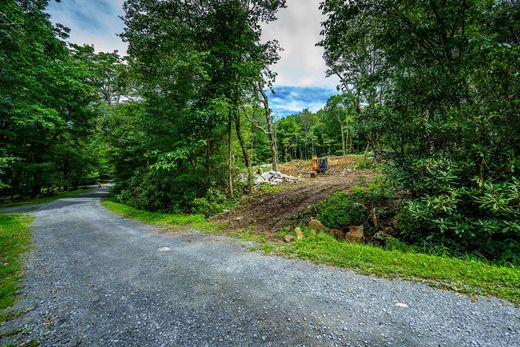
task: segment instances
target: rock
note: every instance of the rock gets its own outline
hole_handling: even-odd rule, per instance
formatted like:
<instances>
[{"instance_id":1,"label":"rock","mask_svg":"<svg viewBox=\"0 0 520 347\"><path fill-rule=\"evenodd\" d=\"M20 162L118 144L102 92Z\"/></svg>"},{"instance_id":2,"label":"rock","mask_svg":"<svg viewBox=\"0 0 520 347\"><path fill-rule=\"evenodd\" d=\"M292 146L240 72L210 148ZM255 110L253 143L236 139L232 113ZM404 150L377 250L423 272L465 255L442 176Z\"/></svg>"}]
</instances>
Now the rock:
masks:
<instances>
[{"instance_id":1,"label":"rock","mask_svg":"<svg viewBox=\"0 0 520 347\"><path fill-rule=\"evenodd\" d=\"M308 224L310 228L316 231L323 231L328 232L329 230L329 228L328 228L322 224L319 220L312 219Z\"/></svg>"},{"instance_id":2,"label":"rock","mask_svg":"<svg viewBox=\"0 0 520 347\"><path fill-rule=\"evenodd\" d=\"M277 171L269 171L262 173L257 173L254 181L256 186L260 184L265 183L273 185L279 185L285 183L290 183L298 181L298 178L292 176L286 175L281 172Z\"/></svg>"},{"instance_id":3,"label":"rock","mask_svg":"<svg viewBox=\"0 0 520 347\"><path fill-rule=\"evenodd\" d=\"M365 237L364 236L364 229L363 225L359 225L361 226L353 226L349 227L349 231L346 235L346 239L350 242L356 243L363 242Z\"/></svg>"},{"instance_id":4,"label":"rock","mask_svg":"<svg viewBox=\"0 0 520 347\"><path fill-rule=\"evenodd\" d=\"M339 240L344 238L345 237L345 233L341 230L337 229L330 229L329 232L331 234L337 239Z\"/></svg>"},{"instance_id":5,"label":"rock","mask_svg":"<svg viewBox=\"0 0 520 347\"><path fill-rule=\"evenodd\" d=\"M391 228L384 228L384 231L380 231L375 234L374 235L374 239L376 240L385 242L386 241L396 240L396 238L387 232L387 229L392 229L393 232L393 229Z\"/></svg>"},{"instance_id":6,"label":"rock","mask_svg":"<svg viewBox=\"0 0 520 347\"><path fill-rule=\"evenodd\" d=\"M254 183L255 185L259 185L263 183L269 183L260 175L255 178Z\"/></svg>"},{"instance_id":7,"label":"rock","mask_svg":"<svg viewBox=\"0 0 520 347\"><path fill-rule=\"evenodd\" d=\"M295 230L296 236L298 240L302 240L304 237L304 236L300 228L301 227L296 227Z\"/></svg>"},{"instance_id":8,"label":"rock","mask_svg":"<svg viewBox=\"0 0 520 347\"><path fill-rule=\"evenodd\" d=\"M293 242L295 238L294 237L293 235L287 234L286 236L285 234L284 241L287 243Z\"/></svg>"}]
</instances>

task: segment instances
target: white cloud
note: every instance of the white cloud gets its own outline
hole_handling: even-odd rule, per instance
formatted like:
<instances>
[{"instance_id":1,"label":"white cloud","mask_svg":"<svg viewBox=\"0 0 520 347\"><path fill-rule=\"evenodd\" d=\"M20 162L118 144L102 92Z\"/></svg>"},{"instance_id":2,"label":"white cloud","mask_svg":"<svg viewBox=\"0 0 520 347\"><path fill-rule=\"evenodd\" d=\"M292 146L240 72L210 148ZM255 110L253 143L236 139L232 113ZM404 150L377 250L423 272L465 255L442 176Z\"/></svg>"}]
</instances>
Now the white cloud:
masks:
<instances>
[{"instance_id":1,"label":"white cloud","mask_svg":"<svg viewBox=\"0 0 520 347\"><path fill-rule=\"evenodd\" d=\"M263 39L268 40L277 39L284 50L281 54L281 60L273 68L278 73L276 84L292 86L317 86L335 88L339 82L336 77L325 78L326 66L322 57L323 49L314 45L321 40L321 22L325 19L319 8L320 0L287 0L287 7L278 13L278 20L264 26Z\"/></svg>"},{"instance_id":2,"label":"white cloud","mask_svg":"<svg viewBox=\"0 0 520 347\"><path fill-rule=\"evenodd\" d=\"M50 2L48 11L51 15L51 21L62 24L71 29L69 41L78 44L87 44L94 45L96 51L110 52L117 49L121 54L126 54L127 46L117 35L121 33L123 28L123 21L118 17L123 15L122 5L125 0L67 0L59 3Z\"/></svg>"},{"instance_id":3,"label":"white cloud","mask_svg":"<svg viewBox=\"0 0 520 347\"><path fill-rule=\"evenodd\" d=\"M281 60L273 68L278 74L275 86L277 95L270 99L275 112L282 115L298 112L305 108L315 111L323 106L329 96L335 94L335 88L338 83L337 77L325 78L326 65L322 57L323 49L315 46L320 39L321 23L324 19L319 8L320 0L287 0L287 8L281 10L278 14L278 20L263 26L263 40L277 39L284 50L280 52ZM71 29L70 41L79 44L93 44L97 51L103 51L107 52L117 50L122 54L126 54L127 46L117 35L123 31L123 21L118 17L123 15L122 7L124 0L65 0L60 3L51 2L48 10L53 21L63 24Z\"/></svg>"}]
</instances>

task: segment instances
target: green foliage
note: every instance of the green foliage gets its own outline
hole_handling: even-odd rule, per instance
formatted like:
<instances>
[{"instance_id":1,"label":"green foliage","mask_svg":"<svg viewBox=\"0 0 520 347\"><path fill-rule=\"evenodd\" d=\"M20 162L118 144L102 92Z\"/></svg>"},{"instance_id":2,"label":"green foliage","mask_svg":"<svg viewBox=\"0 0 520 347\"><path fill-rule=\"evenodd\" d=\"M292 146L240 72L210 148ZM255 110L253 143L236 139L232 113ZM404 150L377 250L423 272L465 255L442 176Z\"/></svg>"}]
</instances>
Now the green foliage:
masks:
<instances>
[{"instance_id":1,"label":"green foliage","mask_svg":"<svg viewBox=\"0 0 520 347\"><path fill-rule=\"evenodd\" d=\"M221 213L236 206L237 200L231 199L219 190L213 188L209 188L206 194L203 198L194 199L193 204L192 213L201 214L205 215L207 217Z\"/></svg>"},{"instance_id":2,"label":"green foliage","mask_svg":"<svg viewBox=\"0 0 520 347\"><path fill-rule=\"evenodd\" d=\"M433 196L427 196L408 201L402 208L400 212L400 233L409 240L419 242L423 239L430 243L439 243L457 249L466 249L489 258L500 259L520 265L520 209L519 180L514 178L512 183L494 183L488 182L474 188L464 187L460 188L450 187L444 193Z\"/></svg>"},{"instance_id":3,"label":"green foliage","mask_svg":"<svg viewBox=\"0 0 520 347\"><path fill-rule=\"evenodd\" d=\"M273 21L278 9L285 6L285 1L274 0L264 1L204 1L192 2L169 0L160 2L145 0L130 0L125 2L125 27L122 36L129 44L129 73L141 100L130 105L117 105L105 121L111 128L105 138L110 145L109 152L119 186L121 199L138 208L167 211L191 209L195 198L199 209L205 204L210 214L218 210L220 202L212 200L214 191L206 194L209 186L222 191L226 188L230 197L238 187L248 190L247 184L242 185L235 179L240 172L248 171L260 152L251 149L258 136L258 129L246 131L242 128L243 120L248 117L253 125L259 118L249 114L259 110L258 90L265 83L269 85L274 77L268 67L279 58L277 42L261 42L262 23ZM243 162L236 158L240 152Z\"/></svg>"},{"instance_id":4,"label":"green foliage","mask_svg":"<svg viewBox=\"0 0 520 347\"><path fill-rule=\"evenodd\" d=\"M364 224L368 216L368 212L365 206L360 203L355 201L352 197L342 192L337 192L328 198L316 204L316 208L318 212L317 217L324 225L331 228L340 229L349 228L347 226Z\"/></svg>"},{"instance_id":5,"label":"green foliage","mask_svg":"<svg viewBox=\"0 0 520 347\"><path fill-rule=\"evenodd\" d=\"M275 121L278 149L284 161L299 159L310 159L313 154L320 156L333 155L345 155L349 153L360 152L366 148L366 139L362 129L359 125L359 115L356 110L356 98L347 93L331 96L325 106L320 110L314 113L306 109L298 114L288 116Z\"/></svg>"},{"instance_id":6,"label":"green foliage","mask_svg":"<svg viewBox=\"0 0 520 347\"><path fill-rule=\"evenodd\" d=\"M377 165L375 162L368 160L363 160L358 163L355 168L358 169L373 169L377 167Z\"/></svg>"},{"instance_id":7,"label":"green foliage","mask_svg":"<svg viewBox=\"0 0 520 347\"><path fill-rule=\"evenodd\" d=\"M306 259L319 263L332 265L352 269L360 273L392 278L419 280L430 285L468 294L491 295L506 299L518 304L520 300L520 270L513 267L503 267L472 259L459 259L435 256L418 253L403 245L396 246L389 251L373 245L355 244L336 240L333 236L323 233L313 236L304 230L306 237L289 244L280 244L271 251L277 254Z\"/></svg>"},{"instance_id":8,"label":"green foliage","mask_svg":"<svg viewBox=\"0 0 520 347\"><path fill-rule=\"evenodd\" d=\"M520 138L518 107L520 88L518 81L520 61L520 8L516 1L438 1L385 0L379 1L361 0L344 2L332 0L324 0L321 6L325 16L323 45L329 73L341 76L343 88L359 98L359 125L377 156L385 162L385 176L395 185L396 191L406 201L401 212L402 233L416 242L427 239L457 250L461 248L480 253L491 258L513 259L518 252L519 236L517 229L518 211L514 206L519 166L520 146L513 139Z\"/></svg>"},{"instance_id":9,"label":"green foliage","mask_svg":"<svg viewBox=\"0 0 520 347\"><path fill-rule=\"evenodd\" d=\"M31 237L29 226L32 221L32 217L20 214L12 214L0 213L0 257L2 264L0 267L0 311L14 304L16 297L16 293L19 288L19 283L21 272L21 254L29 248ZM4 315L0 313L0 322L2 322Z\"/></svg>"},{"instance_id":10,"label":"green foliage","mask_svg":"<svg viewBox=\"0 0 520 347\"><path fill-rule=\"evenodd\" d=\"M35 0L21 1L1 1L0 8L0 131L0 196L25 195L37 196L44 190L51 190L59 187L64 190L72 189L87 181L96 164L95 150L89 145L89 139L97 112L96 101L98 97L96 87L90 79L91 72L88 66L62 40L67 38L69 30L59 25L53 26L45 11L48 1Z\"/></svg>"},{"instance_id":11,"label":"green foliage","mask_svg":"<svg viewBox=\"0 0 520 347\"><path fill-rule=\"evenodd\" d=\"M147 170L132 177L129 181L128 186L117 194L117 199L122 202L126 202L138 209L153 211L157 211L178 212L189 208L196 197L203 196L205 192L205 187L203 179L198 175L189 174L173 175L169 175L152 170Z\"/></svg>"},{"instance_id":12,"label":"green foliage","mask_svg":"<svg viewBox=\"0 0 520 347\"><path fill-rule=\"evenodd\" d=\"M105 199L101 201L104 206L113 212L124 217L138 220L147 223L163 227L170 228L173 232L177 229L194 228L197 230L204 231L215 232L222 229L222 225L214 222L208 222L203 214L193 214L173 213L175 214L157 212L153 212L141 210L134 208L125 204L119 203L110 199Z\"/></svg>"}]
</instances>

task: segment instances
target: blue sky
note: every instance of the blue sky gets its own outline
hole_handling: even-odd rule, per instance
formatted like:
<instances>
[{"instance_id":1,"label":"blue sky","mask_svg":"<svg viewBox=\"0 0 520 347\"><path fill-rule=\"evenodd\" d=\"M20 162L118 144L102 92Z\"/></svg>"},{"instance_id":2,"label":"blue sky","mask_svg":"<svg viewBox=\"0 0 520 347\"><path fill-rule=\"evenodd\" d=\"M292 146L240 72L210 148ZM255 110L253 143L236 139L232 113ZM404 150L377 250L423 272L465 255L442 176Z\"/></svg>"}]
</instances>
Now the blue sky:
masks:
<instances>
[{"instance_id":1,"label":"blue sky","mask_svg":"<svg viewBox=\"0 0 520 347\"><path fill-rule=\"evenodd\" d=\"M326 102L331 95L337 94L337 90L327 87L319 87L281 86L277 86L274 88L275 94L270 94L270 105L276 117L282 117L300 112L305 108L315 111L319 110Z\"/></svg>"},{"instance_id":2,"label":"blue sky","mask_svg":"<svg viewBox=\"0 0 520 347\"><path fill-rule=\"evenodd\" d=\"M282 47L281 60L272 68L278 75L274 88L276 94L270 96L271 106L276 116L283 116L299 112L305 108L315 111L322 107L330 96L337 93L336 88L338 81L335 77L325 78L326 67L322 58L323 50L315 45L320 39L321 22L323 18L318 8L319 0L287 0L287 8L280 11L278 15L278 20L263 27L263 40L277 39ZM51 0L48 10L53 21L65 25L71 29L70 41L79 44L93 44L97 51L110 51L117 50L122 54L126 54L126 44L116 35L122 32L124 22L118 17L123 15L122 5L125 0L63 0L59 3Z\"/></svg>"}]
</instances>

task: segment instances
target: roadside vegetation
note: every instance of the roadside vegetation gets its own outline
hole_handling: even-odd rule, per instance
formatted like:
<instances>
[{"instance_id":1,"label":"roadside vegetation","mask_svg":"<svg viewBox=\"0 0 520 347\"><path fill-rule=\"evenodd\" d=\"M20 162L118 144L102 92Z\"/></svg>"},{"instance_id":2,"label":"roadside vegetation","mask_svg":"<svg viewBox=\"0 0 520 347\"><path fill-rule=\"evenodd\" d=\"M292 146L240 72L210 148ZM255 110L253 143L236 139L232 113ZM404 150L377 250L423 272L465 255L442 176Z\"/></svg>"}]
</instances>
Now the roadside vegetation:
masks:
<instances>
[{"instance_id":1,"label":"roadside vegetation","mask_svg":"<svg viewBox=\"0 0 520 347\"><path fill-rule=\"evenodd\" d=\"M251 247L251 251L260 250L267 254L272 254L309 260L319 264L326 264L354 270L358 273L383 277L418 281L436 287L466 294L489 295L508 300L516 304L520 304L520 269L491 263L481 258L465 256L459 259L448 254L440 255L427 255L395 239L382 245L355 244L336 239L333 235L323 232L317 233L306 227L302 227L305 238L289 243L282 243L283 236L294 233L290 230L280 230L278 242L249 228L232 231L223 224L207 221L203 214L172 214L139 210L127 205L105 199L102 204L116 214L157 226L160 232L169 231L195 231L230 236L246 241L253 241L258 244Z\"/></svg>"},{"instance_id":2,"label":"roadside vegetation","mask_svg":"<svg viewBox=\"0 0 520 347\"><path fill-rule=\"evenodd\" d=\"M253 226L254 216L245 217L247 231L271 240L282 227L307 226L311 217L321 221L338 243L321 235L285 247L315 260L328 253L326 262L357 265L341 258L351 250L363 249L388 252L390 245L400 245L404 258L417 251L433 255L446 254L463 259L482 259L483 264L498 264L515 269L520 263L520 153L519 83L520 51L520 8L516 1L457 1L365 0L349 1L323 0L319 3L324 16L321 42L329 74L340 77L338 95L332 95L320 111L303 110L287 117L276 117L270 108L270 92L278 93L272 66L280 59L278 41L262 42L262 31L286 5L284 0L163 1L133 0L125 1L121 38L128 43L128 56L122 57L116 52L96 52L93 46L68 44L69 29L52 23L45 11L48 0L12 1L0 2L0 198L36 197L48 191L70 191L83 184L110 178L115 181L114 200L105 204L135 218L158 224L207 227L207 218L238 208L257 194L289 194L269 201L280 204L263 210L272 213L269 235L263 235ZM298 160L304 165L291 175L309 177L311 156L343 157L355 154L361 162L329 176L297 186L301 192L253 185L259 170L282 170L283 164ZM287 200L299 209L296 218L285 226L273 219ZM346 245L344 236L354 227L362 233L360 240L371 245ZM314 241L338 252L307 254ZM491 288L486 274L482 278L484 290L506 297L513 296ZM390 266L374 266L378 272L395 272ZM402 270L399 276L422 276ZM477 285L468 276L467 285Z\"/></svg>"},{"instance_id":3,"label":"roadside vegetation","mask_svg":"<svg viewBox=\"0 0 520 347\"><path fill-rule=\"evenodd\" d=\"M76 190L63 192L59 192L34 198L12 198L8 199L0 200L0 208L21 206L26 205L34 205L43 204L55 201L64 198L68 197L72 197L79 194L87 192L92 190L92 188L84 188Z\"/></svg>"},{"instance_id":4,"label":"roadside vegetation","mask_svg":"<svg viewBox=\"0 0 520 347\"><path fill-rule=\"evenodd\" d=\"M105 207L119 215L124 217L134 219L146 223L162 227L178 228L186 230L188 229L195 229L203 231L216 231L223 228L219 223L208 222L204 214L184 214L180 213L176 214L157 212L152 212L143 210L139 210L128 205L117 202L110 198L106 198L101 202Z\"/></svg>"},{"instance_id":5,"label":"roadside vegetation","mask_svg":"<svg viewBox=\"0 0 520 347\"><path fill-rule=\"evenodd\" d=\"M19 280L22 272L21 255L29 249L31 241L30 224L32 221L32 217L22 214L0 213L0 323L9 318L14 313L7 313L6 309L14 304L16 297L16 293L19 288Z\"/></svg>"}]
</instances>

